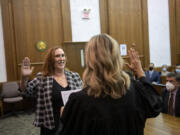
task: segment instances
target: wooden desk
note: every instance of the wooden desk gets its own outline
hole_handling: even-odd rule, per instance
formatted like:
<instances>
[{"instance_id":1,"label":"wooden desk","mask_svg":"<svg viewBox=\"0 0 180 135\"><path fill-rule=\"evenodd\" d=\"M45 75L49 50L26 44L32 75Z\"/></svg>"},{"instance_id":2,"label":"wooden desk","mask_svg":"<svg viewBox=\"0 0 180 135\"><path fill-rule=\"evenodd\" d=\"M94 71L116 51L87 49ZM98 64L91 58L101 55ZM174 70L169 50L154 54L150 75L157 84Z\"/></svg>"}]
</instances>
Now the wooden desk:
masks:
<instances>
[{"instance_id":1,"label":"wooden desk","mask_svg":"<svg viewBox=\"0 0 180 135\"><path fill-rule=\"evenodd\" d=\"M163 88L165 88L165 85L161 84L152 84L153 86L161 96Z\"/></svg>"},{"instance_id":2,"label":"wooden desk","mask_svg":"<svg viewBox=\"0 0 180 135\"><path fill-rule=\"evenodd\" d=\"M1 117L3 117L3 104L1 98L0 100L0 105Z\"/></svg>"},{"instance_id":3,"label":"wooden desk","mask_svg":"<svg viewBox=\"0 0 180 135\"><path fill-rule=\"evenodd\" d=\"M166 84L166 76L161 76L161 82L162 84Z\"/></svg>"},{"instance_id":4,"label":"wooden desk","mask_svg":"<svg viewBox=\"0 0 180 135\"><path fill-rule=\"evenodd\" d=\"M147 119L146 124L144 131L144 135L180 135L180 118L161 113L158 117L149 119Z\"/></svg>"}]
</instances>

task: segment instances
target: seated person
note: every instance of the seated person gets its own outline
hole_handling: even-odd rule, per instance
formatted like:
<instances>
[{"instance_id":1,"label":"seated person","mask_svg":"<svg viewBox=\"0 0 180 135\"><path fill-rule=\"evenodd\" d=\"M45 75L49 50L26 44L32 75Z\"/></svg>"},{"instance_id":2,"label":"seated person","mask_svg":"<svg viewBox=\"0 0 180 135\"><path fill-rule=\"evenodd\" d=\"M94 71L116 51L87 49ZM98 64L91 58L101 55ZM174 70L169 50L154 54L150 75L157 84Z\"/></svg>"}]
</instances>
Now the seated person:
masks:
<instances>
[{"instance_id":1,"label":"seated person","mask_svg":"<svg viewBox=\"0 0 180 135\"><path fill-rule=\"evenodd\" d=\"M161 72L161 76L165 76L169 73L167 69L168 69L168 67L165 63L163 66L162 64Z\"/></svg>"},{"instance_id":2,"label":"seated person","mask_svg":"<svg viewBox=\"0 0 180 135\"><path fill-rule=\"evenodd\" d=\"M168 73L166 77L166 87L167 88L163 89L162 95L163 101L163 111L161 112L165 113L175 116L176 116L180 117L180 75L178 75L174 73Z\"/></svg>"},{"instance_id":3,"label":"seated person","mask_svg":"<svg viewBox=\"0 0 180 135\"><path fill-rule=\"evenodd\" d=\"M175 73L180 74L180 64L176 64L175 71Z\"/></svg>"},{"instance_id":4,"label":"seated person","mask_svg":"<svg viewBox=\"0 0 180 135\"><path fill-rule=\"evenodd\" d=\"M150 63L149 68L149 70L147 71L145 71L146 78L149 82L158 84L162 82L161 81L160 74L156 71L152 70L154 69L154 63Z\"/></svg>"}]
</instances>

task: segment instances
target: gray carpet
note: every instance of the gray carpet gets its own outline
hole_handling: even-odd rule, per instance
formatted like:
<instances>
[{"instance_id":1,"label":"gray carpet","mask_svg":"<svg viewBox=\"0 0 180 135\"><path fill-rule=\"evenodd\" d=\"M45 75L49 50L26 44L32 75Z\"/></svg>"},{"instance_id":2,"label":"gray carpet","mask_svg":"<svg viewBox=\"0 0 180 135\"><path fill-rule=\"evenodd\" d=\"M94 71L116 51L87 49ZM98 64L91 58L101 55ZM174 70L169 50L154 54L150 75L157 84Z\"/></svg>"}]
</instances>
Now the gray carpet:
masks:
<instances>
[{"instance_id":1,"label":"gray carpet","mask_svg":"<svg viewBox=\"0 0 180 135\"><path fill-rule=\"evenodd\" d=\"M3 135L39 135L40 133L40 129L38 127L34 127L33 123L34 119L34 113L19 113L19 114L7 116L1 119L0 120L0 134Z\"/></svg>"}]
</instances>

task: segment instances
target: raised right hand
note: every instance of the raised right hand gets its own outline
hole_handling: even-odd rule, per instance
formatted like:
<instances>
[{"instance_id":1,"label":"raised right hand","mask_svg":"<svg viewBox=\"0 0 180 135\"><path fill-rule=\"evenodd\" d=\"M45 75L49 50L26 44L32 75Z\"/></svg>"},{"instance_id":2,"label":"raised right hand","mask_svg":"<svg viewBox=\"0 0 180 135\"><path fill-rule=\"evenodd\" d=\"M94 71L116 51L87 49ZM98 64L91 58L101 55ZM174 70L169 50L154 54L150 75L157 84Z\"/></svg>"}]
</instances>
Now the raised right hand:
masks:
<instances>
[{"instance_id":1,"label":"raised right hand","mask_svg":"<svg viewBox=\"0 0 180 135\"><path fill-rule=\"evenodd\" d=\"M30 64L30 59L27 57L25 57L22 62L21 71L22 78L23 77L28 77L32 74L34 67L30 67L31 63Z\"/></svg>"},{"instance_id":2,"label":"raised right hand","mask_svg":"<svg viewBox=\"0 0 180 135\"><path fill-rule=\"evenodd\" d=\"M145 74L142 68L140 59L138 53L132 48L131 47L129 51L128 52L130 61L130 65L129 63L128 66L131 70L135 72L135 73L138 77L139 78L143 76L145 76Z\"/></svg>"}]
</instances>

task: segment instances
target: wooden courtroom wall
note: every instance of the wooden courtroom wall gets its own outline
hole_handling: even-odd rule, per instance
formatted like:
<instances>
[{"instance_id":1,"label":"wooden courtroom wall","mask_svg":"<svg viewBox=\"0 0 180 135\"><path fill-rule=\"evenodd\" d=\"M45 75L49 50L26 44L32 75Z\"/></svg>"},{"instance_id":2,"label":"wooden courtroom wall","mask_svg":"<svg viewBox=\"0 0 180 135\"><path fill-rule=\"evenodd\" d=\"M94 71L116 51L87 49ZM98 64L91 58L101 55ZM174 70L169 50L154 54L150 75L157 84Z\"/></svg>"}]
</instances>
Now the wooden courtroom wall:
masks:
<instances>
[{"instance_id":1,"label":"wooden courtroom wall","mask_svg":"<svg viewBox=\"0 0 180 135\"><path fill-rule=\"evenodd\" d=\"M169 0L169 4L170 18L170 28L171 50L171 57L172 65L175 66L176 64L180 64L180 0Z\"/></svg>"},{"instance_id":2,"label":"wooden courtroom wall","mask_svg":"<svg viewBox=\"0 0 180 135\"><path fill-rule=\"evenodd\" d=\"M44 58L44 56L47 51L43 52L38 51L35 46L38 41L43 40L48 44L48 48L59 45L63 45L63 30L62 21L61 4L61 0L1 0L4 34L5 54L6 58L7 74L8 81L15 80L19 79L20 71L20 65L24 57L27 56L31 59L32 64L35 68L35 74L41 70Z\"/></svg>"},{"instance_id":3,"label":"wooden courtroom wall","mask_svg":"<svg viewBox=\"0 0 180 135\"><path fill-rule=\"evenodd\" d=\"M80 63L80 50L85 47L85 43L76 43L72 42L72 34L70 12L70 0L1 0L2 10L3 27L5 50L6 63L7 75L8 81L10 81L19 79L20 71L20 64L25 56L29 56L31 59L31 61L35 67L35 73L41 70L42 65L44 56L46 52L40 52L36 50L35 45L37 41L42 40L46 41L48 44L48 48L58 45L64 45L65 52L68 56L68 60L67 67L72 70L82 74L84 69ZM113 37L120 43L124 43L128 45L128 48L130 48L132 43L136 43L136 48L140 54L142 62L143 67L148 67L149 63L149 50L148 27L147 0L99 0L100 4L100 10L101 32L110 34ZM176 7L180 7L180 1L176 0L169 0L170 6L170 13L171 35L171 46L172 64L180 63L180 25L180 9ZM124 59L128 59L125 56Z\"/></svg>"},{"instance_id":4,"label":"wooden courtroom wall","mask_svg":"<svg viewBox=\"0 0 180 135\"><path fill-rule=\"evenodd\" d=\"M141 57L143 67L148 67L149 63L149 54L148 27L147 6L147 0L99 0L100 4L100 12L101 32L103 33L107 33L113 37L120 43L127 43L129 49L132 43L136 43L136 48L140 54L140 59ZM79 73L80 73L81 76L85 68L81 66L80 50L84 48L86 43L76 42L65 42L64 44L64 48L67 55L68 59L67 67L71 70L75 71ZM127 57L123 57L125 60L129 58Z\"/></svg>"},{"instance_id":5,"label":"wooden courtroom wall","mask_svg":"<svg viewBox=\"0 0 180 135\"><path fill-rule=\"evenodd\" d=\"M72 40L71 22L70 13L70 0L31 0L1 0L3 7L2 5L3 22L5 45L7 72L8 81L15 80L19 79L19 72L20 66L18 66L22 60L24 56L29 56L36 70L34 73L38 72L42 66L43 56L44 58L44 53L36 51L35 45L38 40L43 40L47 42L49 47L62 44L64 42L64 47L66 54L75 54L68 56L68 61L75 61L78 63L80 63L80 50L85 47L85 43L73 43ZM101 32L110 34L113 37L118 40L119 43L126 43L129 49L132 43L136 43L136 47L139 52L141 56L143 67L148 66L149 62L148 30L147 9L147 0L99 0L100 6ZM81 67L81 64L75 64L74 66L73 62L68 62L67 67L73 70L82 74L84 68ZM75 51L71 48L76 48L76 51ZM73 57L76 55L78 57ZM78 67L73 67L76 65ZM71 46L73 45L77 47ZM124 57L125 59L128 57Z\"/></svg>"},{"instance_id":6,"label":"wooden courtroom wall","mask_svg":"<svg viewBox=\"0 0 180 135\"><path fill-rule=\"evenodd\" d=\"M149 64L149 49L148 30L148 26L147 5L147 0L100 0L100 11L101 25L101 29L102 33L107 33L111 35L113 37L121 44L125 43L126 44L128 49L131 47L132 43L136 43L136 49L139 53L141 57L143 67L147 67Z\"/></svg>"}]
</instances>

